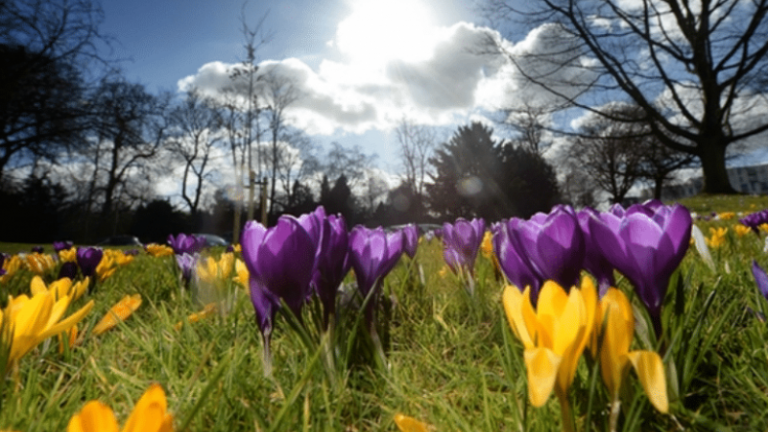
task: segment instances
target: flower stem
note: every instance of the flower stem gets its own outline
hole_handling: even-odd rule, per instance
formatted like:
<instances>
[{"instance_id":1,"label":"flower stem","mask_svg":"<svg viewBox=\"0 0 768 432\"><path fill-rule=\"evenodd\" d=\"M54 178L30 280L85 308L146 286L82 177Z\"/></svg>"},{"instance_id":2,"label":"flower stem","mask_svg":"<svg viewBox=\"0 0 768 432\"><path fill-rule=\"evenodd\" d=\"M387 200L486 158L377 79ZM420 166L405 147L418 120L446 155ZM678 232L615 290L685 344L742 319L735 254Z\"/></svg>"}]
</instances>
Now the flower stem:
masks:
<instances>
[{"instance_id":1,"label":"flower stem","mask_svg":"<svg viewBox=\"0 0 768 432\"><path fill-rule=\"evenodd\" d=\"M622 402L617 398L611 403L611 408L609 420L610 430L612 432L616 432L618 424L618 419L621 411L620 407Z\"/></svg>"},{"instance_id":2,"label":"flower stem","mask_svg":"<svg viewBox=\"0 0 768 432\"><path fill-rule=\"evenodd\" d=\"M567 396L563 395L563 396L558 395L559 403L560 401L563 432L575 432L575 424L573 415Z\"/></svg>"}]
</instances>

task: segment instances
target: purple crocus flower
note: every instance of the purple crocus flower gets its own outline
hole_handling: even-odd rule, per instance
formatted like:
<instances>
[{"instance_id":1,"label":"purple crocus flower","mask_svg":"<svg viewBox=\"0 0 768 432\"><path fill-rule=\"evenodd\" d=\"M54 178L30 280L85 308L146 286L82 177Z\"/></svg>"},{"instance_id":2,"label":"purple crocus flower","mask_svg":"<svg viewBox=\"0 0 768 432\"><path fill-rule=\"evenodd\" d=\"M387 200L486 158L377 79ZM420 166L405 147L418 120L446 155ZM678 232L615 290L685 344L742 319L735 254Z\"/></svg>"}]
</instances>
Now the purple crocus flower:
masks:
<instances>
[{"instance_id":1,"label":"purple crocus flower","mask_svg":"<svg viewBox=\"0 0 768 432\"><path fill-rule=\"evenodd\" d=\"M56 253L57 253L63 250L68 250L73 247L73 242L69 241L54 241L53 244L53 248Z\"/></svg>"},{"instance_id":2,"label":"purple crocus flower","mask_svg":"<svg viewBox=\"0 0 768 432\"><path fill-rule=\"evenodd\" d=\"M58 276L58 280L65 277L73 280L77 277L78 265L73 262L64 262L61 267Z\"/></svg>"},{"instance_id":3,"label":"purple crocus flower","mask_svg":"<svg viewBox=\"0 0 768 432\"><path fill-rule=\"evenodd\" d=\"M40 253L40 254L44 253L44 249L43 246L37 245L38 246L34 246L31 248L31 252L36 253Z\"/></svg>"},{"instance_id":4,"label":"purple crocus flower","mask_svg":"<svg viewBox=\"0 0 768 432\"><path fill-rule=\"evenodd\" d=\"M98 247L78 247L76 254L76 261L83 275L87 277L92 277L103 256L103 250Z\"/></svg>"},{"instance_id":5,"label":"purple crocus flower","mask_svg":"<svg viewBox=\"0 0 768 432\"><path fill-rule=\"evenodd\" d=\"M485 229L485 223L483 219L475 219L468 221L462 218L458 218L454 224L444 223L442 228L443 236L443 255L446 262L454 273L458 273L462 271L467 271L471 276L474 272L474 265L478 251L482 242Z\"/></svg>"},{"instance_id":6,"label":"purple crocus flower","mask_svg":"<svg viewBox=\"0 0 768 432\"><path fill-rule=\"evenodd\" d=\"M583 268L597 279L598 283L599 291L601 297L607 292L608 288L615 286L614 269L610 263L602 254L590 233L589 220L592 217L598 217L598 211L588 207L579 211L577 215L580 227L582 231L585 245L584 254Z\"/></svg>"},{"instance_id":7,"label":"purple crocus flower","mask_svg":"<svg viewBox=\"0 0 768 432\"><path fill-rule=\"evenodd\" d=\"M296 317L300 319L300 310L309 293L315 262L316 246L311 237L295 217L285 215L280 217L276 225L268 229L256 221L246 222L241 238L242 252L245 264L250 273L251 297L264 335L266 325L271 331L271 322L278 305L277 299L283 299Z\"/></svg>"},{"instance_id":8,"label":"purple crocus flower","mask_svg":"<svg viewBox=\"0 0 768 432\"><path fill-rule=\"evenodd\" d=\"M348 258L348 233L343 215L330 215L323 219L321 227L322 231L321 240L317 248L319 253L316 257L316 264L312 280L312 285L320 300L323 305L324 319L324 326L328 326L330 315L335 314L336 295L339 287L344 278L349 271L351 264Z\"/></svg>"},{"instance_id":9,"label":"purple crocus flower","mask_svg":"<svg viewBox=\"0 0 768 432\"><path fill-rule=\"evenodd\" d=\"M753 260L752 267L752 273L756 282L758 288L763 296L768 300L768 275L758 264L755 260Z\"/></svg>"},{"instance_id":10,"label":"purple crocus flower","mask_svg":"<svg viewBox=\"0 0 768 432\"><path fill-rule=\"evenodd\" d=\"M405 238L405 244L404 248L405 254L409 256L409 258L413 259L417 251L419 234L418 229L415 224L408 224L402 230L404 234Z\"/></svg>"},{"instance_id":11,"label":"purple crocus flower","mask_svg":"<svg viewBox=\"0 0 768 432\"><path fill-rule=\"evenodd\" d=\"M395 266L403 250L403 234L398 231L387 235L381 226L375 229L369 229L361 225L356 225L349 234L349 259L358 283L358 289L365 298L374 286L374 285L386 276Z\"/></svg>"},{"instance_id":12,"label":"purple crocus flower","mask_svg":"<svg viewBox=\"0 0 768 432\"><path fill-rule=\"evenodd\" d=\"M360 225L356 225L349 234L349 243L348 258L356 276L358 288L363 297L367 297L372 290L374 291L365 311L366 323L371 331L375 331L373 324L375 317L375 311L381 284L384 277L393 269L403 252L404 236L401 231L386 234L381 226L373 230Z\"/></svg>"},{"instance_id":13,"label":"purple crocus flower","mask_svg":"<svg viewBox=\"0 0 768 432\"><path fill-rule=\"evenodd\" d=\"M185 253L190 254L198 253L206 246L206 241L204 237L200 237L193 235L188 235L180 232L177 236L169 235L167 241L170 246L176 255L180 255Z\"/></svg>"},{"instance_id":14,"label":"purple crocus flower","mask_svg":"<svg viewBox=\"0 0 768 432\"><path fill-rule=\"evenodd\" d=\"M759 235L759 226L765 223L768 223L768 208L760 211L750 214L740 219L740 223L746 226L751 228L754 233Z\"/></svg>"},{"instance_id":15,"label":"purple crocus flower","mask_svg":"<svg viewBox=\"0 0 768 432\"><path fill-rule=\"evenodd\" d=\"M528 260L522 255L518 251L513 244L512 235L506 222L494 227L492 241L493 247L501 269L504 274L510 282L521 290L523 290L527 287L531 288L531 298L535 305L542 282L531 266Z\"/></svg>"},{"instance_id":16,"label":"purple crocus flower","mask_svg":"<svg viewBox=\"0 0 768 432\"><path fill-rule=\"evenodd\" d=\"M642 205L631 206L622 218L610 213L602 213L590 218L588 222L592 240L607 261L631 281L653 320L658 336L661 330L661 306L666 293L671 275L680 264L688 248L691 235L692 221L689 211L683 206L677 204L671 207L663 206L652 209Z\"/></svg>"},{"instance_id":17,"label":"purple crocus flower","mask_svg":"<svg viewBox=\"0 0 768 432\"><path fill-rule=\"evenodd\" d=\"M532 286L532 300L537 299L538 289L545 280L552 280L567 290L578 283L579 274L583 266L585 247L583 236L575 211L569 206L558 205L554 207L549 214L537 213L528 220L513 218L506 223L512 247L516 249L518 256L527 261L528 265L538 280L538 287Z\"/></svg>"},{"instance_id":18,"label":"purple crocus flower","mask_svg":"<svg viewBox=\"0 0 768 432\"><path fill-rule=\"evenodd\" d=\"M190 254L185 252L185 253L175 255L176 261L181 272L180 276L185 287L188 287L199 258L199 254Z\"/></svg>"}]
</instances>

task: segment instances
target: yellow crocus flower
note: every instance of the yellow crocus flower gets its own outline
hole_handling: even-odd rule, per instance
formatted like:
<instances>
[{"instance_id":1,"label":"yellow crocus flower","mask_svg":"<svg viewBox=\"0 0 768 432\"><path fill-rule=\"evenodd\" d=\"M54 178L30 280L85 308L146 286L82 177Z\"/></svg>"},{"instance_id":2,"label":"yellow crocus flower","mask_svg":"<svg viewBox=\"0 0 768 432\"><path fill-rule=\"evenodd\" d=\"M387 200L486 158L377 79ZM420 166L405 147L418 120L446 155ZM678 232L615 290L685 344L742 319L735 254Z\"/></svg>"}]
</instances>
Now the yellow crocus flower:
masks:
<instances>
[{"instance_id":1,"label":"yellow crocus flower","mask_svg":"<svg viewBox=\"0 0 768 432\"><path fill-rule=\"evenodd\" d=\"M723 212L718 214L718 218L721 220L729 220L734 218L735 217L735 213L733 212Z\"/></svg>"},{"instance_id":2,"label":"yellow crocus flower","mask_svg":"<svg viewBox=\"0 0 768 432\"><path fill-rule=\"evenodd\" d=\"M7 259L3 262L3 268L6 273L0 277L0 283L5 283L9 279L22 267L24 263L19 255L13 255L11 258Z\"/></svg>"},{"instance_id":3,"label":"yellow crocus flower","mask_svg":"<svg viewBox=\"0 0 768 432\"><path fill-rule=\"evenodd\" d=\"M637 373L643 388L655 408L662 413L668 412L668 403L664 370L661 358L656 352L640 350L636 351L629 351L633 339L634 329L634 320L632 308L627 298L623 292L615 288L609 288L600 301L597 310L595 322L596 327L595 332L599 332L604 329L601 335L600 362L602 378L615 405L619 399L619 390L631 364ZM614 405L616 412L611 415L618 415L618 407Z\"/></svg>"},{"instance_id":4,"label":"yellow crocus flower","mask_svg":"<svg viewBox=\"0 0 768 432\"><path fill-rule=\"evenodd\" d=\"M43 292L49 291L53 294L55 301L65 296L70 296L72 301L79 299L87 291L90 280L87 276L84 280L73 285L71 279L64 277L52 283L47 287L40 276L34 276L30 285L30 290L33 295Z\"/></svg>"},{"instance_id":5,"label":"yellow crocus flower","mask_svg":"<svg viewBox=\"0 0 768 432\"><path fill-rule=\"evenodd\" d=\"M29 270L38 275L42 275L54 269L56 264L51 255L48 254L32 253L26 255L26 263Z\"/></svg>"},{"instance_id":6,"label":"yellow crocus flower","mask_svg":"<svg viewBox=\"0 0 768 432\"><path fill-rule=\"evenodd\" d=\"M507 286L504 291L502 300L508 321L514 333L523 344L528 383L528 391L531 404L536 407L543 406L554 388L563 409L563 417L566 421L566 411L570 409L567 400L567 391L573 381L580 356L590 337L596 307L597 291L591 279L587 277L582 279L580 290L573 286L568 294L560 285L552 281L546 281L541 289L535 311L530 299L530 286L522 292L515 286Z\"/></svg>"},{"instance_id":7,"label":"yellow crocus flower","mask_svg":"<svg viewBox=\"0 0 768 432\"><path fill-rule=\"evenodd\" d=\"M394 420L398 428L402 432L426 432L429 430L428 425L414 418L405 415L400 413L398 413L394 416Z\"/></svg>"},{"instance_id":8,"label":"yellow crocus flower","mask_svg":"<svg viewBox=\"0 0 768 432\"><path fill-rule=\"evenodd\" d=\"M58 254L59 258L61 262L76 262L76 253L77 249L73 246L72 248L64 250L59 251Z\"/></svg>"},{"instance_id":9,"label":"yellow crocus flower","mask_svg":"<svg viewBox=\"0 0 768 432\"><path fill-rule=\"evenodd\" d=\"M235 262L235 270L236 276L234 277L234 281L245 289L249 289L249 273L247 268L242 260L238 259Z\"/></svg>"},{"instance_id":10,"label":"yellow crocus flower","mask_svg":"<svg viewBox=\"0 0 768 432\"><path fill-rule=\"evenodd\" d=\"M165 393L160 385L152 384L137 403L121 432L174 432L173 416L167 412L167 403ZM114 414L111 408L96 400L89 402L76 414L70 420L67 427L67 432L118 432L119 428Z\"/></svg>"},{"instance_id":11,"label":"yellow crocus flower","mask_svg":"<svg viewBox=\"0 0 768 432\"><path fill-rule=\"evenodd\" d=\"M207 257L207 260L199 260L197 267L197 275L199 279L209 283L215 283L216 281L226 279L230 277L234 264L234 253L223 253L218 261L211 257Z\"/></svg>"},{"instance_id":12,"label":"yellow crocus flower","mask_svg":"<svg viewBox=\"0 0 768 432\"><path fill-rule=\"evenodd\" d=\"M5 331L0 337L3 346L10 344L10 350L7 365L12 365L44 340L54 335L67 331L81 320L92 308L94 304L93 299L76 312L66 318L61 320L73 297L66 295L56 300L53 292L47 290L34 294L31 298L25 295L14 298L10 295L8 304L4 310L0 312L0 327Z\"/></svg>"},{"instance_id":13,"label":"yellow crocus flower","mask_svg":"<svg viewBox=\"0 0 768 432\"><path fill-rule=\"evenodd\" d=\"M197 313L193 313L189 315L187 319L189 323L193 323L197 322L202 319L212 315L216 312L218 305L215 303L209 303L204 306L203 310ZM179 321L174 325L174 329L178 331L182 328L183 322Z\"/></svg>"},{"instance_id":14,"label":"yellow crocus flower","mask_svg":"<svg viewBox=\"0 0 768 432\"><path fill-rule=\"evenodd\" d=\"M743 237L743 236L748 234L751 232L751 228L741 224L738 224L734 226L734 230L739 238Z\"/></svg>"},{"instance_id":15,"label":"yellow crocus flower","mask_svg":"<svg viewBox=\"0 0 768 432\"><path fill-rule=\"evenodd\" d=\"M101 334L114 327L120 322L131 316L134 311L138 309L142 302L141 294L136 294L132 296L128 295L124 296L121 300L112 307L92 330L92 334L96 336Z\"/></svg>"},{"instance_id":16,"label":"yellow crocus flower","mask_svg":"<svg viewBox=\"0 0 768 432\"><path fill-rule=\"evenodd\" d=\"M154 243L152 243L145 246L145 251L154 257L159 257L175 255L173 249L167 246Z\"/></svg>"},{"instance_id":17,"label":"yellow crocus flower","mask_svg":"<svg viewBox=\"0 0 768 432\"><path fill-rule=\"evenodd\" d=\"M725 236L728 229L725 227L716 228L710 227L709 229L710 233L710 237L705 239L708 246L713 249L718 248L725 243Z\"/></svg>"},{"instance_id":18,"label":"yellow crocus flower","mask_svg":"<svg viewBox=\"0 0 768 432\"><path fill-rule=\"evenodd\" d=\"M238 243L233 246L233 251L237 253L241 253L242 251L241 245Z\"/></svg>"}]
</instances>

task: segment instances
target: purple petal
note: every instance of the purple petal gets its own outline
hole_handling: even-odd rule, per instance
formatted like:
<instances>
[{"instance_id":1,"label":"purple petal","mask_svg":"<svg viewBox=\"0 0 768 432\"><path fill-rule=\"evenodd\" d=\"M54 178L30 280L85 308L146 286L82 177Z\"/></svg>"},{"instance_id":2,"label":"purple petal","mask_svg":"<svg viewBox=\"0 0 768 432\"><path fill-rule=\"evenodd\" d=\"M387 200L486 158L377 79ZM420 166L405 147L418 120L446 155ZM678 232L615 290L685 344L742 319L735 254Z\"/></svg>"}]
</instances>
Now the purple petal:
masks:
<instances>
[{"instance_id":1,"label":"purple petal","mask_svg":"<svg viewBox=\"0 0 768 432\"><path fill-rule=\"evenodd\" d=\"M758 264L755 260L753 260L752 267L752 273L756 282L758 288L763 296L768 300L768 275Z\"/></svg>"}]
</instances>

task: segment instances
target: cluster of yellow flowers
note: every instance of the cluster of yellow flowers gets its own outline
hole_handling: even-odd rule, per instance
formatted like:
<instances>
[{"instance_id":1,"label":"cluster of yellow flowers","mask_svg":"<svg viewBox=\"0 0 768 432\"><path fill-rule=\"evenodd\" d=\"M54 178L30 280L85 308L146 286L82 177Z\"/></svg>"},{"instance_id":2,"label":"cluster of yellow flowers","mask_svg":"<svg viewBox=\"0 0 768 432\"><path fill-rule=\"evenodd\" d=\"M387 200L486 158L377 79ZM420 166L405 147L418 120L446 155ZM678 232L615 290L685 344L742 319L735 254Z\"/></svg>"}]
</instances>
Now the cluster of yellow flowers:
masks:
<instances>
[{"instance_id":1,"label":"cluster of yellow flowers","mask_svg":"<svg viewBox=\"0 0 768 432\"><path fill-rule=\"evenodd\" d=\"M730 220L736 217L736 213L734 212L722 212L717 215L720 220Z\"/></svg>"},{"instance_id":2,"label":"cluster of yellow flowers","mask_svg":"<svg viewBox=\"0 0 768 432\"><path fill-rule=\"evenodd\" d=\"M145 247L146 252L154 257L172 256L175 253L171 247L154 243L149 243Z\"/></svg>"},{"instance_id":3,"label":"cluster of yellow flowers","mask_svg":"<svg viewBox=\"0 0 768 432\"><path fill-rule=\"evenodd\" d=\"M134 258L133 256L125 254L123 251L114 249L106 249L101 260L95 270L99 282L102 282L114 274L117 269L132 262Z\"/></svg>"},{"instance_id":4,"label":"cluster of yellow flowers","mask_svg":"<svg viewBox=\"0 0 768 432\"><path fill-rule=\"evenodd\" d=\"M62 263L67 262L76 262L76 256L77 248L73 246L74 247L72 247L68 249L63 249L58 252L58 254L59 258Z\"/></svg>"},{"instance_id":5,"label":"cluster of yellow flowers","mask_svg":"<svg viewBox=\"0 0 768 432\"><path fill-rule=\"evenodd\" d=\"M32 281L32 298L24 294L17 297L9 296L7 307L0 312L0 347L9 354L4 366L6 373L26 354L46 339L54 335L67 332L81 320L92 308L94 304L93 300L65 319L62 319L68 307L78 294L87 289L87 280L74 285L66 278L57 282L46 288L41 279L37 278Z\"/></svg>"},{"instance_id":6,"label":"cluster of yellow flowers","mask_svg":"<svg viewBox=\"0 0 768 432\"><path fill-rule=\"evenodd\" d=\"M56 266L56 263L51 254L31 253L26 255L25 254L26 265L29 270L35 274L41 276L46 274L53 270Z\"/></svg>"},{"instance_id":7,"label":"cluster of yellow flowers","mask_svg":"<svg viewBox=\"0 0 768 432\"><path fill-rule=\"evenodd\" d=\"M580 287L572 287L569 293L556 283L548 280L542 287L535 310L530 299L530 287L521 292L516 286L506 286L503 295L503 303L508 321L514 333L524 346L524 361L527 369L528 391L531 404L537 407L543 407L553 390L560 401L564 427L569 431L572 420L567 392L573 380L581 353L588 347L592 358L599 359L602 377L615 409L619 402L619 390L627 368L631 364L637 372L644 389L654 407L661 412L667 413L668 403L663 365L659 355L651 351L629 351L634 334L634 319L631 306L625 295L618 289L612 288L598 301L596 288L590 277L583 277Z\"/></svg>"}]
</instances>

